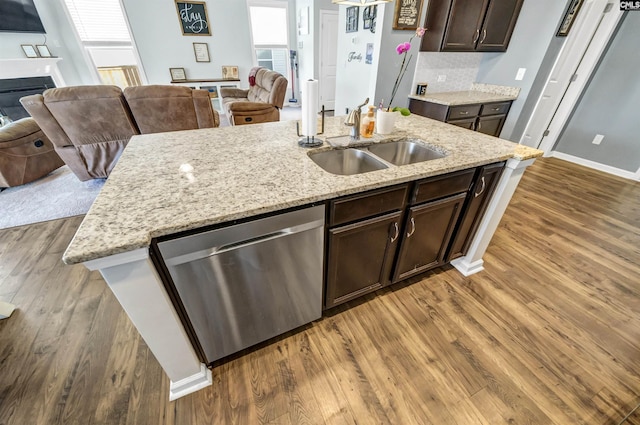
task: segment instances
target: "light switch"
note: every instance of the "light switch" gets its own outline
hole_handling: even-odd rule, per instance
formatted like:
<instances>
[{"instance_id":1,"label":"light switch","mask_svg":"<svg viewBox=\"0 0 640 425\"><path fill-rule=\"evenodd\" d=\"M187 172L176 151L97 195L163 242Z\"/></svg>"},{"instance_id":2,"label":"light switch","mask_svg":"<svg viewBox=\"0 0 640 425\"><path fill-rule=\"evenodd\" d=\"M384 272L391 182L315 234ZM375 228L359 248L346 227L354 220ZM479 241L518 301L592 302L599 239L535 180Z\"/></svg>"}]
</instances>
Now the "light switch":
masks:
<instances>
[{"instance_id":1,"label":"light switch","mask_svg":"<svg viewBox=\"0 0 640 425\"><path fill-rule=\"evenodd\" d=\"M516 75L515 80L519 80L517 81L523 80L526 70L526 68L519 68Z\"/></svg>"},{"instance_id":2,"label":"light switch","mask_svg":"<svg viewBox=\"0 0 640 425\"><path fill-rule=\"evenodd\" d=\"M437 82L445 82L446 80L446 75L438 75L437 80Z\"/></svg>"}]
</instances>

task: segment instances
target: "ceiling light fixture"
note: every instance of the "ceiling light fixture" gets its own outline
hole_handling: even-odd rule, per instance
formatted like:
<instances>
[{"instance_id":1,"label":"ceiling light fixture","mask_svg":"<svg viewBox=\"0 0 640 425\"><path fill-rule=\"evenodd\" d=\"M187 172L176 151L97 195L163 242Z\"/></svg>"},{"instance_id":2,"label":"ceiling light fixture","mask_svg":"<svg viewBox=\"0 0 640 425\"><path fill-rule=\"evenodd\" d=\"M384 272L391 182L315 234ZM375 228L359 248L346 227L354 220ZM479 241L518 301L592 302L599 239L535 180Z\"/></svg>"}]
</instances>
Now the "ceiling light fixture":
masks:
<instances>
[{"instance_id":1,"label":"ceiling light fixture","mask_svg":"<svg viewBox=\"0 0 640 425\"><path fill-rule=\"evenodd\" d=\"M332 0L332 3L337 4L345 5L360 6L367 6L388 3L394 1L392 0Z\"/></svg>"}]
</instances>

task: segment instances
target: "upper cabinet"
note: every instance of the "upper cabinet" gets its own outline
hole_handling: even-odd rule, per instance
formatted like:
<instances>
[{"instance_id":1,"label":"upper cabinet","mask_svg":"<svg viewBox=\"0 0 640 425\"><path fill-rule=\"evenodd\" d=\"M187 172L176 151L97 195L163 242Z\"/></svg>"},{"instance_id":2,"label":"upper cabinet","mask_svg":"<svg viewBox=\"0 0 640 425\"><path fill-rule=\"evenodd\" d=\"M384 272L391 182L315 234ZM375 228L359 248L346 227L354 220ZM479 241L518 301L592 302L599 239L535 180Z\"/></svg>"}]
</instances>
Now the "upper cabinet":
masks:
<instances>
[{"instance_id":1,"label":"upper cabinet","mask_svg":"<svg viewBox=\"0 0 640 425\"><path fill-rule=\"evenodd\" d=\"M427 8L427 13L424 26L427 30L422 38L420 51L471 51L502 52L506 50L524 0L429 0Z\"/></svg>"}]
</instances>

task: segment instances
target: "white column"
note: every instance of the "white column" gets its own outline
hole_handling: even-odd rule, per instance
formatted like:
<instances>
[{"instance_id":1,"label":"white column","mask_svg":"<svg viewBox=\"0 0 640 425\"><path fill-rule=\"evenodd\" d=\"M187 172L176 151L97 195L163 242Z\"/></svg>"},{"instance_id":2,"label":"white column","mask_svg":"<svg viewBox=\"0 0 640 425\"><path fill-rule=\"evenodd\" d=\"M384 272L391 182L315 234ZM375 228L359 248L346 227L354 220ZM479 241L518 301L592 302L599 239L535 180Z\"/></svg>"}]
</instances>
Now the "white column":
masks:
<instances>
[{"instance_id":1,"label":"white column","mask_svg":"<svg viewBox=\"0 0 640 425\"><path fill-rule=\"evenodd\" d=\"M509 159L499 181L494 193L466 255L451 261L452 265L465 276L474 274L483 270L483 256L490 242L515 191L526 168L534 163L535 159L531 159L523 161L513 159Z\"/></svg>"},{"instance_id":2,"label":"white column","mask_svg":"<svg viewBox=\"0 0 640 425\"><path fill-rule=\"evenodd\" d=\"M148 249L145 248L83 263L91 270L99 270L110 288L170 379L170 400L174 400L212 384L211 372L198 358L185 331L157 272L149 257Z\"/></svg>"}]
</instances>

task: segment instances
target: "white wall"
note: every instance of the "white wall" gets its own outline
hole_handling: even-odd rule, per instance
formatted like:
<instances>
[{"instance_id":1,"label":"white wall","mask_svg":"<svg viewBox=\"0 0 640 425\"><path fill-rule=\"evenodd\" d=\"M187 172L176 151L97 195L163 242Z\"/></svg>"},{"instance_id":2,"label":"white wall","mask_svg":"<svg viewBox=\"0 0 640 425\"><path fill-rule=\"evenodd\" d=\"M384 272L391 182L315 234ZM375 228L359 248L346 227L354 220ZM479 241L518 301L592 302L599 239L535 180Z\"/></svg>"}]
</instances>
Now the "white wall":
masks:
<instances>
[{"instance_id":1,"label":"white wall","mask_svg":"<svg viewBox=\"0 0 640 425\"><path fill-rule=\"evenodd\" d=\"M372 34L369 29L363 29L362 15L364 8L360 8L358 28L357 32L346 33L346 6L339 6L338 30L339 29L337 55L335 115L341 115L346 114L346 109L350 110L362 103L368 96L370 104L375 104L381 99L376 99L376 86L378 65L380 61L381 43L384 21L384 11L385 5L378 5L376 32ZM367 64L365 59L367 43L373 43L374 47L372 64ZM361 60L348 60L350 52L361 56Z\"/></svg>"},{"instance_id":2,"label":"white wall","mask_svg":"<svg viewBox=\"0 0 640 425\"><path fill-rule=\"evenodd\" d=\"M94 84L95 80L84 60L82 47L77 39L72 26L63 8L62 0L34 0L35 5L46 31L46 35L27 33L0 33L0 59L13 59L25 57L20 44L30 44L34 45L46 43L53 55L63 59L58 64L66 85Z\"/></svg>"},{"instance_id":3,"label":"white wall","mask_svg":"<svg viewBox=\"0 0 640 425\"><path fill-rule=\"evenodd\" d=\"M248 74L253 65L253 57L250 44L248 7L245 0L205 0L212 36L183 36L174 1L138 0L123 0L124 9L129 21L131 29L149 84L166 84L171 81L169 67L184 67L188 79L207 79L222 78L221 66L226 65L234 65L239 67L239 75L243 86L247 86ZM193 47L194 42L208 43L211 62L205 63L196 63Z\"/></svg>"}]
</instances>

